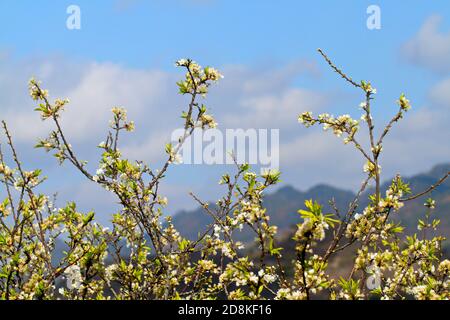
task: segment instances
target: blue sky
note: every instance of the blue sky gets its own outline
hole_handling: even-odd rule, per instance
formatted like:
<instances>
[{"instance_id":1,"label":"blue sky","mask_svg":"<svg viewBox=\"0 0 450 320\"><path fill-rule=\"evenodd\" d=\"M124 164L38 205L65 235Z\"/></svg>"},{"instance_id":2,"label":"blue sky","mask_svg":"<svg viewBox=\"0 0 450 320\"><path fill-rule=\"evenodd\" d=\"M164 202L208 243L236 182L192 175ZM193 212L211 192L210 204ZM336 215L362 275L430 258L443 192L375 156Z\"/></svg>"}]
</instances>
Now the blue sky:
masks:
<instances>
[{"instance_id":1,"label":"blue sky","mask_svg":"<svg viewBox=\"0 0 450 320\"><path fill-rule=\"evenodd\" d=\"M84 157L93 161L98 154L94 147L102 138L102 127L113 104L121 104L130 109L130 117L138 118L136 135L124 141L131 144L130 155L157 162L161 159L154 155L167 137L167 128L176 128L183 97L174 97L176 90L174 83L181 75L174 67L174 61L182 57L191 57L205 65L213 65L222 70L226 78L212 90L209 101L219 123L227 127L279 128L282 146L281 170L285 173L284 183L304 189L318 183L327 183L347 189L355 189L361 177L355 167L363 164L342 143L318 130L307 131L296 123L296 115L310 107L336 114L347 113L358 116L359 93L349 87L331 71L316 52L320 46L353 78L371 80L378 91L375 113L378 121L386 121L395 109L395 101L401 92L407 92L415 108L410 118L395 131L386 158L386 178L399 171L408 175L427 170L433 165L450 160L448 119L450 107L450 3L446 1L312 1L126 0L31 1L23 0L6 0L0 2L0 19L2 26L0 36L0 113L11 123L24 157L31 165L42 166L53 180L48 183L49 190L62 188L63 199L73 197L89 209L109 210L108 196L83 184L82 179L67 167L61 168L46 160L46 156L30 148L34 142L29 137L46 132L37 115L32 115L32 103L26 96L26 81L32 74L43 80L54 95L68 95L73 101L75 112L80 118L67 124L75 145ZM191 188L207 199L216 199L221 189L204 186L216 183L220 174L231 168L220 166L212 168L179 166L168 176L167 193L174 201L172 211L195 206L186 194ZM66 25L66 8L73 3L81 8L81 30L67 30ZM373 3L381 8L381 30L370 30L366 27L367 7ZM273 112L277 116L265 115L259 110ZM249 85L253 90L242 90Z\"/></svg>"}]
</instances>

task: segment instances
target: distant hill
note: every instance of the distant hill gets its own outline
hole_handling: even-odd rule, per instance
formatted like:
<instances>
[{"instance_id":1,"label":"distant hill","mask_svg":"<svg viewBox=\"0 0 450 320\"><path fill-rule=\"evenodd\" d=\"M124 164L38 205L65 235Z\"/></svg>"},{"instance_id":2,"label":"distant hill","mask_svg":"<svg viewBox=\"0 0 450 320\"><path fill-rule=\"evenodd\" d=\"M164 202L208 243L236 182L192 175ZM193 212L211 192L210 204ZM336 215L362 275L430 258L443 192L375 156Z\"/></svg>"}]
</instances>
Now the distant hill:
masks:
<instances>
[{"instance_id":1,"label":"distant hill","mask_svg":"<svg viewBox=\"0 0 450 320\"><path fill-rule=\"evenodd\" d=\"M356 194L352 192L322 184L314 187L304 192L297 190L290 186L283 187L273 193L265 195L264 204L271 219L272 224L278 226L280 234L287 232L300 220L297 211L304 207L304 201L308 199L316 200L324 206L326 211L332 211L328 204L330 200L334 199L339 209L344 212ZM201 208L191 211L182 211L173 216L173 223L182 235L190 239L195 239L199 232L203 232L212 221L211 217ZM450 178L430 194L437 202L435 213L441 220L440 233L450 238ZM413 194L423 191L438 181L446 172L450 171L450 164L444 164L433 167L429 172L402 178L410 184ZM416 231L417 220L423 216L425 211L423 204L427 195L406 204L398 214L392 214L393 218L401 222L409 233ZM248 241L253 239L253 235L244 229L237 237L240 241ZM368 201L368 195L374 191L369 190L361 196L360 209L364 208ZM390 186L391 179L382 185L382 190L386 190Z\"/></svg>"},{"instance_id":2,"label":"distant hill","mask_svg":"<svg viewBox=\"0 0 450 320\"><path fill-rule=\"evenodd\" d=\"M326 211L331 212L328 203L333 197L338 207L343 213L354 197L354 193L325 185L319 185L304 192L297 190L290 186L283 187L273 193L266 195L264 199L264 204L271 219L271 223L278 226L279 232L276 246L283 248L281 262L284 266L288 277L293 277L292 261L296 259L295 244L292 238L296 230L296 224L301 221L297 213L298 209L304 208L304 200L313 199L324 205ZM409 202L397 213L393 213L391 217L400 222L405 228L405 234L412 234L417 232L417 221L425 215L424 203L427 197L431 197L436 200L437 206L433 214L442 221L437 233L450 239L450 179L449 179L430 194ZM195 239L198 233L204 231L212 220L201 207L196 210L180 212L173 217L173 222L182 235L191 239ZM437 165L428 172L408 177L403 177L404 181L409 183L413 194L421 192L425 190L435 183L450 170L450 164ZM337 279L342 276L347 277L352 267L357 245L355 244L335 255L330 259L328 271L332 278ZM323 253L331 242L331 236L329 233L325 240L317 244L316 252ZM235 237L242 241L250 241L255 237L249 230L245 229ZM370 189L361 196L359 210L363 210L368 202L368 196L374 191ZM252 257L258 255L258 248L254 243L246 248L246 254ZM444 258L450 258L450 243L448 239L444 244ZM389 186L391 181L386 181L382 186L383 193Z\"/></svg>"},{"instance_id":3,"label":"distant hill","mask_svg":"<svg viewBox=\"0 0 450 320\"><path fill-rule=\"evenodd\" d=\"M436 209L433 214L436 217L442 221L439 229L440 233L450 239L450 178L429 194L412 201L406 203L404 208L403 208L397 213L392 215L392 218L401 222L406 229L405 233L412 233L417 231L417 221L424 216L426 209L423 204L428 197L430 197L436 200ZM442 164L434 167L428 172L408 177L403 177L403 180L409 183L413 194L416 194L425 190L434 184L448 172L450 171L450 164ZM382 185L382 190L386 190L389 186L390 180ZM365 194L364 199L367 199L367 195L374 190L370 190ZM365 205L368 201L364 202L361 205ZM446 243L450 243L449 239Z\"/></svg>"},{"instance_id":4,"label":"distant hill","mask_svg":"<svg viewBox=\"0 0 450 320\"><path fill-rule=\"evenodd\" d=\"M342 209L345 208L354 196L352 192L348 191L344 191L327 185L320 185L303 192L299 191L290 186L283 187L273 193L266 195L264 199L264 205L271 220L271 224L276 225L281 230L285 230L299 222L299 215L295 213L300 209L304 207L305 200L314 199L325 205L327 210L331 210L327 204L329 200L334 197L338 208ZM198 209L191 211L182 211L173 216L173 223L183 236L192 240L196 238L199 232L203 232L213 221L203 208L199 207ZM241 233L236 234L236 238L242 241L253 240L253 234L245 229ZM214 204L209 207L214 208Z\"/></svg>"},{"instance_id":5,"label":"distant hill","mask_svg":"<svg viewBox=\"0 0 450 320\"><path fill-rule=\"evenodd\" d=\"M297 213L298 209L304 208L304 201L310 199L316 200L324 206L326 211L331 212L328 202L334 198L338 208L343 212L353 198L355 193L321 184L303 192L289 186L283 187L272 193L265 195L264 204L271 219L271 223L279 227L279 234L276 246L283 248L282 264L286 266L287 276L292 276L292 265L291 261L295 259L295 244L292 238L296 230L295 225L301 221ZM190 211L182 211L173 216L173 222L182 235L190 239L196 239L198 234L206 230L207 226L213 222L211 217L201 208ZM432 192L431 197L436 200L437 206L434 215L442 221L438 233L450 239L450 178ZM406 229L405 233L410 234L416 232L417 220L424 216L425 210L423 204L426 198L431 195L427 195L406 204L399 213L395 213L390 217L401 222ZM450 164L436 166L428 172L403 178L410 186L414 194L425 190L438 181L446 172L450 171ZM329 262L329 271L333 278L337 279L341 276L346 276L351 269L354 257L355 245L332 257ZM63 257L63 251L67 249L62 240L58 238L55 252L54 263ZM236 236L237 239L246 242L253 240L254 235L245 229ZM320 252L326 250L331 239L329 235L324 241L318 244L316 250ZM369 189L361 198L360 209L364 208L368 201L368 195L374 191ZM444 255L450 259L450 243L448 239L444 245ZM256 246L249 245L246 252L250 257L257 252ZM390 186L390 181L386 181L382 186L382 190L386 190Z\"/></svg>"}]
</instances>

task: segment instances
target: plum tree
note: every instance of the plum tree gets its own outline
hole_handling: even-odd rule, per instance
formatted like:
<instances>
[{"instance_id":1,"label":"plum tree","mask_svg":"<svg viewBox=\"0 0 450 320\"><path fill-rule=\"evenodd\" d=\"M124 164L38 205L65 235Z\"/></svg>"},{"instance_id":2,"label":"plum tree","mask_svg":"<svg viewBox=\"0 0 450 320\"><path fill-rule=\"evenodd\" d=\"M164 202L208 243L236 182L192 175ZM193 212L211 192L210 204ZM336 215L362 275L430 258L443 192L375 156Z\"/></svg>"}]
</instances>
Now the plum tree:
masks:
<instances>
[{"instance_id":1,"label":"plum tree","mask_svg":"<svg viewBox=\"0 0 450 320\"><path fill-rule=\"evenodd\" d=\"M103 151L96 172L90 172L84 161L79 159L65 134L60 119L70 100L57 98L54 103L38 81L32 79L29 85L30 93L43 120L53 122L54 130L35 146L53 154L60 163L69 162L88 180L111 192L120 204L120 210L112 216L112 229L104 228L96 222L94 212L80 213L74 202L57 209L51 197L37 192L35 188L45 181L40 170L27 170L20 160L7 124L3 122L4 138L11 154L12 164L8 165L4 150L0 147L0 179L7 197L0 205L0 299L215 299L221 297L232 299L312 299L319 296L334 299L402 299L408 297L419 299L449 299L450 260L442 259L441 244L445 237L413 234L402 237L403 227L391 219L391 214L400 212L404 203L425 195L447 179L450 173L422 192L412 195L409 187L400 176L395 177L384 195L380 189L381 173L380 157L384 140L395 123L402 119L412 106L404 94L398 98L398 111L377 138L371 110L376 91L368 81L356 82L339 69L323 51L319 50L332 69L352 86L361 91L364 97L361 120L356 120L347 115L335 117L328 114L314 115L310 112L301 113L299 120L307 127L319 124L356 148L367 163L364 167L367 176L346 212L324 212L322 205L310 199L299 212L299 222L293 239L296 255L291 264L293 274L286 272L286 266L281 260L284 249L278 246L277 227L272 224L262 201L265 190L279 182L280 172L272 169L259 174L252 172L248 164L236 164L236 173L223 175L221 182L225 189L224 196L212 207L192 193L193 198L213 220L195 241L184 238L175 228L170 217L162 217L168 199L160 194L159 187L171 165L176 162L183 144L196 128L216 127L216 123L205 105L198 102L199 96L206 96L211 85L221 79L220 73L212 67L203 68L190 59L179 60L176 65L185 70L185 76L178 84L180 94L188 96L188 104L182 114L183 130L176 145L166 144L166 162L157 170L142 162L125 159L120 152L119 135L134 130L134 123L128 120L125 108L113 107L109 133L98 147ZM328 270L329 258L356 247L352 271L345 278L333 279ZM435 203L431 198L425 203L426 219L418 222L420 231L438 228L439 220L431 219ZM235 239L235 233L245 226L255 234L255 244L243 244ZM358 208L361 196L371 183L375 183L375 189L366 208ZM367 125L370 145L368 149L359 143L360 125ZM56 243L60 239L68 246L62 258L55 262ZM332 239L324 252L317 250L317 245L325 240L328 235ZM253 245L258 253L250 255L243 249Z\"/></svg>"}]
</instances>

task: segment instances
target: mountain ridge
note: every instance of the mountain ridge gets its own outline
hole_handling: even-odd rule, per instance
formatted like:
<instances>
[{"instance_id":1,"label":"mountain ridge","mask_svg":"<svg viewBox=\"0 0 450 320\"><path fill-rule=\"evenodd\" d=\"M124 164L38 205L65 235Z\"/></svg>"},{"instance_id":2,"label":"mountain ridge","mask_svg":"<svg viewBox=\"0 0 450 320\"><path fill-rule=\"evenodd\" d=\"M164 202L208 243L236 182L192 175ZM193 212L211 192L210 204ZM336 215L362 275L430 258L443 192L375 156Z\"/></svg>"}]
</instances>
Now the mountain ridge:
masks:
<instances>
[{"instance_id":1,"label":"mountain ridge","mask_svg":"<svg viewBox=\"0 0 450 320\"><path fill-rule=\"evenodd\" d=\"M279 228L280 232L288 230L301 220L296 212L304 207L304 201L311 199L317 201L324 206L324 210L332 213L332 209L328 204L331 199L335 200L337 208L343 213L355 196L354 192L321 183L302 192L289 184L284 186L264 196L263 204L271 218L271 223ZM192 210L183 210L173 216L173 223L182 235L190 239L195 239L199 233L203 232L213 221L211 217L205 213L202 207ZM426 172L402 178L409 183L413 194L421 192L433 185L450 170L450 163L436 165ZM431 196L436 198L437 206L437 211L441 219L445 235L450 235L450 178L432 191ZM426 195L405 204L400 213L394 215L393 219L403 223L407 232L414 232L417 221L425 212L423 204ZM360 198L360 208L367 206L369 193L373 193L373 188L369 188ZM253 239L249 232L244 231L237 234L236 238L242 241L249 241ZM392 179L383 182L380 190L386 190L389 186ZM441 217L442 212L447 214ZM216 207L212 203L211 208Z\"/></svg>"}]
</instances>

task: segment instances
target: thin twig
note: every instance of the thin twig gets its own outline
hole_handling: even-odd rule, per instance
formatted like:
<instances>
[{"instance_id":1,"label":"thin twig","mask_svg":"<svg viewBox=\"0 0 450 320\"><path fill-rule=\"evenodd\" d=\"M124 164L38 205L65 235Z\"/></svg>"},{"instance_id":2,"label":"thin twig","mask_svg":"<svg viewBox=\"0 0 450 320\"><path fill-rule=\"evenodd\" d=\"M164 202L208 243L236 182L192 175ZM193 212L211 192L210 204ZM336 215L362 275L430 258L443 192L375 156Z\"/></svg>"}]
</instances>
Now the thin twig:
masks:
<instances>
[{"instance_id":1,"label":"thin twig","mask_svg":"<svg viewBox=\"0 0 450 320\"><path fill-rule=\"evenodd\" d=\"M358 88L361 88L361 85L352 80L352 78L348 76L332 62L328 56L319 48L318 51L323 57L334 71L337 73L348 82L354 86Z\"/></svg>"},{"instance_id":2,"label":"thin twig","mask_svg":"<svg viewBox=\"0 0 450 320\"><path fill-rule=\"evenodd\" d=\"M450 175L450 171L449 171L436 183L424 191L412 196L405 198L400 199L400 201L404 202L413 200L418 198L432 191L445 182L446 180Z\"/></svg>"}]
</instances>

